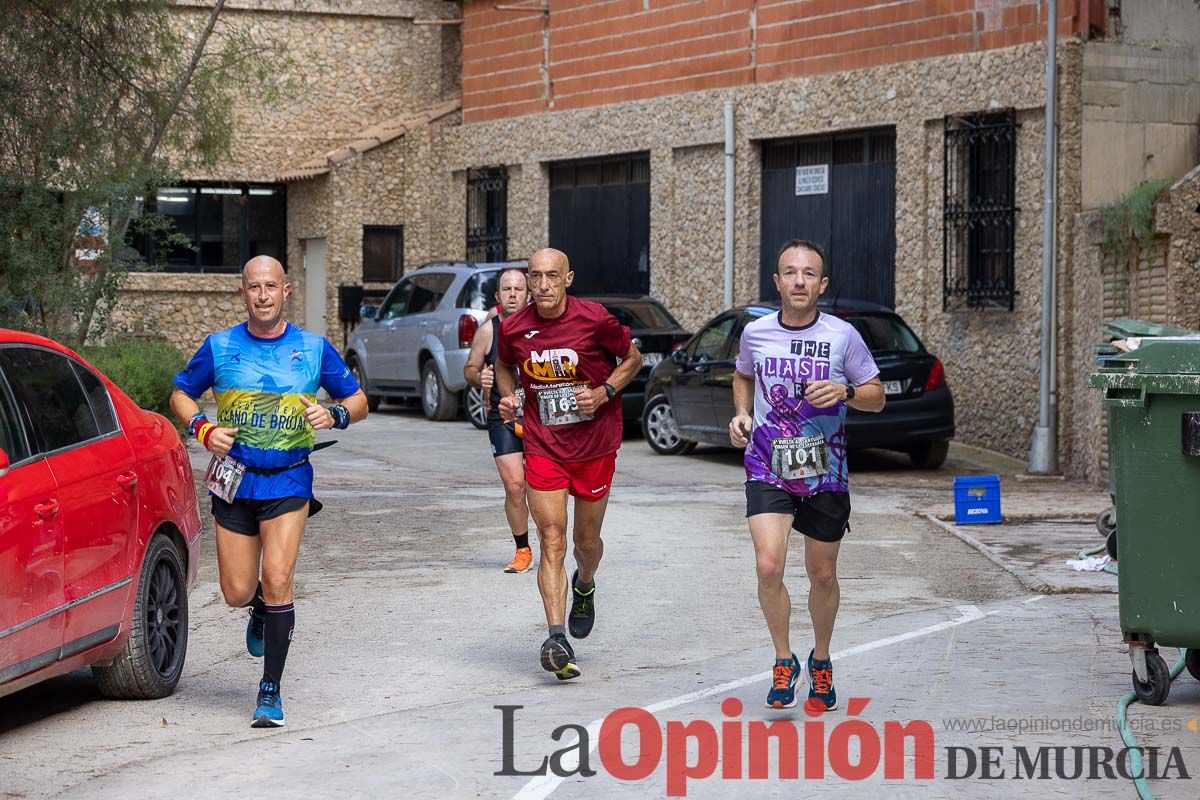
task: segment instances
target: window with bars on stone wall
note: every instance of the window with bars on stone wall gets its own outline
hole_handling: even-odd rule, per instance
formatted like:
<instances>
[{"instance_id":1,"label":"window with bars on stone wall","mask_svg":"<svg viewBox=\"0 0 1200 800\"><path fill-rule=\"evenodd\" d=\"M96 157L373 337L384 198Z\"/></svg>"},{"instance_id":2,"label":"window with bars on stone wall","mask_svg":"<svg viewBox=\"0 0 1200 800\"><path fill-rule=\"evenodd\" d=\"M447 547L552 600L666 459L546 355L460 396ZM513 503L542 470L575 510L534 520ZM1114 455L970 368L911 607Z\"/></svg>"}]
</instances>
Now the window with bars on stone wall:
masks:
<instances>
[{"instance_id":1,"label":"window with bars on stone wall","mask_svg":"<svg viewBox=\"0 0 1200 800\"><path fill-rule=\"evenodd\" d=\"M943 310L976 309L1013 310L1016 294L1014 267L1015 220L1018 209L1015 203L1016 171L1016 110L946 116L944 123L944 243Z\"/></svg>"},{"instance_id":2,"label":"window with bars on stone wall","mask_svg":"<svg viewBox=\"0 0 1200 800\"><path fill-rule=\"evenodd\" d=\"M507 261L507 173L504 166L491 168L469 170L467 179L466 226L466 257L469 262L484 263Z\"/></svg>"}]
</instances>

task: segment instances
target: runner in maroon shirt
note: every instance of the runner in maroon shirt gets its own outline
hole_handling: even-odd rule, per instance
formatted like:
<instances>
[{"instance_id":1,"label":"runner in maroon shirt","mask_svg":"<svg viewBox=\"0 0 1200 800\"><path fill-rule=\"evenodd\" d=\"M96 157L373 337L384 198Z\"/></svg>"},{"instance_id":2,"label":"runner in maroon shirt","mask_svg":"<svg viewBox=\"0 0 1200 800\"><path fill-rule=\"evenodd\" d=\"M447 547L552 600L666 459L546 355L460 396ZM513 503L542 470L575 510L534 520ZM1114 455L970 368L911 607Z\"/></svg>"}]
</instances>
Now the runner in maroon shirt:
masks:
<instances>
[{"instance_id":1,"label":"runner in maroon shirt","mask_svg":"<svg viewBox=\"0 0 1200 800\"><path fill-rule=\"evenodd\" d=\"M533 304L502 321L497 360L509 369L497 369L495 375L501 397L500 412L505 422L515 420L520 405L511 367L517 370L525 394L524 437L529 508L538 530L541 553L537 577L550 633L539 654L542 667L564 681L581 675L565 632L567 497L575 496L573 537L577 567L571 581L572 607L568 627L573 638L586 638L595 623L595 573L603 554L601 530L622 435L620 391L635 377L642 365L641 353L632 345L629 333L603 306L565 294L573 279L565 253L545 248L532 255L527 276Z\"/></svg>"}]
</instances>

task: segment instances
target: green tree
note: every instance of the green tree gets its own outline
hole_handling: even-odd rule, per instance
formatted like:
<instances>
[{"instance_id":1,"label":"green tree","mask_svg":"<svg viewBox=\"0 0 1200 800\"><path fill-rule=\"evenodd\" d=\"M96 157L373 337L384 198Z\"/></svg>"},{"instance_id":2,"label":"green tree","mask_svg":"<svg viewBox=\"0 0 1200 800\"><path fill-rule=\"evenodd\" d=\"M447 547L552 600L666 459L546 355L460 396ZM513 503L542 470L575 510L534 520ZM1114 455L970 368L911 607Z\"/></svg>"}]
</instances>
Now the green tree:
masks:
<instances>
[{"instance_id":1,"label":"green tree","mask_svg":"<svg viewBox=\"0 0 1200 800\"><path fill-rule=\"evenodd\" d=\"M225 0L215 0L208 9L186 9L169 0L8 0L0 17L0 326L34 330L75 345L102 333L123 275L141 256L123 244L133 236L150 235L182 242L163 217L143 212L140 199L185 171L212 164L229 153L235 130L235 99L241 95L272 103L282 89L274 78L287 67L282 43L262 37L224 12ZM75 255L79 250L90 251L82 267Z\"/></svg>"}]
</instances>

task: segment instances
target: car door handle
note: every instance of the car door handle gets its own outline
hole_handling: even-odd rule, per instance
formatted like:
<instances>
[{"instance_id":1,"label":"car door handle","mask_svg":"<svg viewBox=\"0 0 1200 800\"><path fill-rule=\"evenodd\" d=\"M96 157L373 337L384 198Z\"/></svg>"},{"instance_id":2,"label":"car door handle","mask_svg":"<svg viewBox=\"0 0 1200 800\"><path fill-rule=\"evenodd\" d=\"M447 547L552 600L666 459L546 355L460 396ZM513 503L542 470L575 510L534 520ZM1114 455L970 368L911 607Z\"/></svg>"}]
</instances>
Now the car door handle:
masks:
<instances>
[{"instance_id":1,"label":"car door handle","mask_svg":"<svg viewBox=\"0 0 1200 800\"><path fill-rule=\"evenodd\" d=\"M59 502L52 498L34 506L35 513L42 519L51 519L58 513L59 507Z\"/></svg>"},{"instance_id":2,"label":"car door handle","mask_svg":"<svg viewBox=\"0 0 1200 800\"><path fill-rule=\"evenodd\" d=\"M128 471L117 476L116 481L121 488L128 490L132 490L137 486L138 480L138 476L136 472Z\"/></svg>"}]
</instances>

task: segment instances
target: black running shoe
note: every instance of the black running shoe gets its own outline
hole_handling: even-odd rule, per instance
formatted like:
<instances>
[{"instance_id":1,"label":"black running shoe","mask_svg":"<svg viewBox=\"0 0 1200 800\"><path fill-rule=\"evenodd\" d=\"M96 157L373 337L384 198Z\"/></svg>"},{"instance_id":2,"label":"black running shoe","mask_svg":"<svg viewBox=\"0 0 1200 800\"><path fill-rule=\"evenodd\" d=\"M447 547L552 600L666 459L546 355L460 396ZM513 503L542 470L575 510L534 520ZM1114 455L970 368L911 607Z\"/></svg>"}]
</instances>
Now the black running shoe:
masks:
<instances>
[{"instance_id":1,"label":"black running shoe","mask_svg":"<svg viewBox=\"0 0 1200 800\"><path fill-rule=\"evenodd\" d=\"M571 647L565 636L560 634L548 637L541 647L540 660L542 667L547 671L554 673L559 680L568 680L580 676L581 672L575 661L575 656Z\"/></svg>"},{"instance_id":2,"label":"black running shoe","mask_svg":"<svg viewBox=\"0 0 1200 800\"><path fill-rule=\"evenodd\" d=\"M568 620L568 627L571 637L579 639L586 638L592 630L595 620L595 610L594 601L596 588L593 581L593 588L586 592L581 592L576 586L578 571L576 570L572 577L572 605Z\"/></svg>"}]
</instances>

